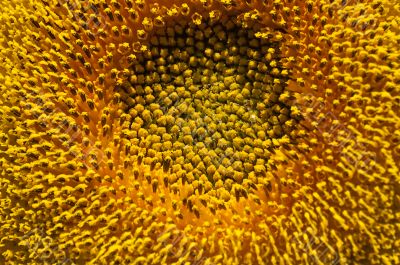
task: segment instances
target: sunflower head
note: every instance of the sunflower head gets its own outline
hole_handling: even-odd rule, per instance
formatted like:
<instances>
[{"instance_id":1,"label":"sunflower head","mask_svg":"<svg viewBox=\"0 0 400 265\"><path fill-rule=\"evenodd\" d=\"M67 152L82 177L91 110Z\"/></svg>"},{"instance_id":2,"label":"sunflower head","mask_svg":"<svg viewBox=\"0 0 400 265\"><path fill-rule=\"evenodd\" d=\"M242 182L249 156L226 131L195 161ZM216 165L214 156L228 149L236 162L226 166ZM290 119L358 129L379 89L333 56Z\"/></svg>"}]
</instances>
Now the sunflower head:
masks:
<instances>
[{"instance_id":1,"label":"sunflower head","mask_svg":"<svg viewBox=\"0 0 400 265\"><path fill-rule=\"evenodd\" d=\"M66 0L11 0L0 6L0 140L0 251L0 263L9 264L355 264L399 264L400 256L394 250L400 246L399 185L400 138L399 132L400 54L399 5L388 1L266 1L195 0L191 1L95 0L78 1Z\"/></svg>"}]
</instances>

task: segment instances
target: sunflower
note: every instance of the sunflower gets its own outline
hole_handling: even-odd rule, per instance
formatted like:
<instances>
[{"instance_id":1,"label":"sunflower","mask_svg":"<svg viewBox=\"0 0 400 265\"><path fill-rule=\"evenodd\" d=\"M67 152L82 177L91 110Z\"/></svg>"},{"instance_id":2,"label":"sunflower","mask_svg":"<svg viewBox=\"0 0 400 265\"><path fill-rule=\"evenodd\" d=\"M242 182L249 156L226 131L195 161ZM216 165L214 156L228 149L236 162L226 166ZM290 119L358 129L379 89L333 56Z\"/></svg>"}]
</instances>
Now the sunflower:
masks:
<instances>
[{"instance_id":1,"label":"sunflower","mask_svg":"<svg viewBox=\"0 0 400 265\"><path fill-rule=\"evenodd\" d=\"M319 0L315 1L203 0L146 1L139 0L7 0L0 7L0 139L0 242L0 264L339 264L400 264L400 189L400 4L383 0Z\"/></svg>"}]
</instances>

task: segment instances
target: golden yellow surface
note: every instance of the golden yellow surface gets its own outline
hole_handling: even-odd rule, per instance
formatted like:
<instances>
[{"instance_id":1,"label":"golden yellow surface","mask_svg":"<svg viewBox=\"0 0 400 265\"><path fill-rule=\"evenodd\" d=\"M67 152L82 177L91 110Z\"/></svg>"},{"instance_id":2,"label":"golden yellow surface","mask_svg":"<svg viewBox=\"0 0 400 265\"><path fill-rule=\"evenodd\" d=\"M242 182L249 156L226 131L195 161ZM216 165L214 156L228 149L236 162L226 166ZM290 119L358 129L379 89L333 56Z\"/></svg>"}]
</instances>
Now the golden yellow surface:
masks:
<instances>
[{"instance_id":1,"label":"golden yellow surface","mask_svg":"<svg viewBox=\"0 0 400 265\"><path fill-rule=\"evenodd\" d=\"M0 5L0 264L357 264L400 264L400 3L388 0L284 0L190 0L183 1L105 0L4 0Z\"/></svg>"}]
</instances>

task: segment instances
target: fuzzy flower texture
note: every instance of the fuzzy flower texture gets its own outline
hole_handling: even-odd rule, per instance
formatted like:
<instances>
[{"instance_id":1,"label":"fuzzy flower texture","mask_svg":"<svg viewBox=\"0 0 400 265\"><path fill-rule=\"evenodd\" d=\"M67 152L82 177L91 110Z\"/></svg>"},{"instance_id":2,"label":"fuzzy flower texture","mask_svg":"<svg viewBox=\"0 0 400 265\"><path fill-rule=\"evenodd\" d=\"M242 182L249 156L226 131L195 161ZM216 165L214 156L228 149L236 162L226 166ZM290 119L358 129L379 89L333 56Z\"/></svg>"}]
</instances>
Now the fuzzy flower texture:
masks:
<instances>
[{"instance_id":1,"label":"fuzzy flower texture","mask_svg":"<svg viewBox=\"0 0 400 265\"><path fill-rule=\"evenodd\" d=\"M400 264L400 2L393 0L2 0L0 9L0 264L121 264L161 264L192 265L242 264L303 265Z\"/></svg>"}]
</instances>

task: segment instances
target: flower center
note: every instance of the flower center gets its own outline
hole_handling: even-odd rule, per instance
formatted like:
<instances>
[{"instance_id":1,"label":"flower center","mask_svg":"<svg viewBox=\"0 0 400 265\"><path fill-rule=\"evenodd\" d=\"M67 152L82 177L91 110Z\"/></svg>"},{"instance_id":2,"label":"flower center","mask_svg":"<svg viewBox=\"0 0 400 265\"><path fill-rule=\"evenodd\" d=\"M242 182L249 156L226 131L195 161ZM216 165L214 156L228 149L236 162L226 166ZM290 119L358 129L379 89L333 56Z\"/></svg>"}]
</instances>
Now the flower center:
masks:
<instances>
[{"instance_id":1,"label":"flower center","mask_svg":"<svg viewBox=\"0 0 400 265\"><path fill-rule=\"evenodd\" d=\"M150 49L136 55L131 68L132 73L129 79L130 86L125 88L127 111L131 116L132 141L134 146L138 146L137 155L139 160L144 157L143 162L154 167L159 162L175 179L180 178L189 183L199 179L210 183L209 187L216 186L223 186L229 191L234 183L242 183L246 178L263 177L268 169L268 162L273 150L282 143L276 139L286 138L290 142L290 134L297 122L291 110L289 93L284 90L288 77L288 71L282 68L279 42L270 41L264 38L257 38L257 26L250 28L243 28L236 18L227 17L216 22L210 20L197 24L191 22L184 24L175 23L174 25L154 30L148 37Z\"/></svg>"}]
</instances>

